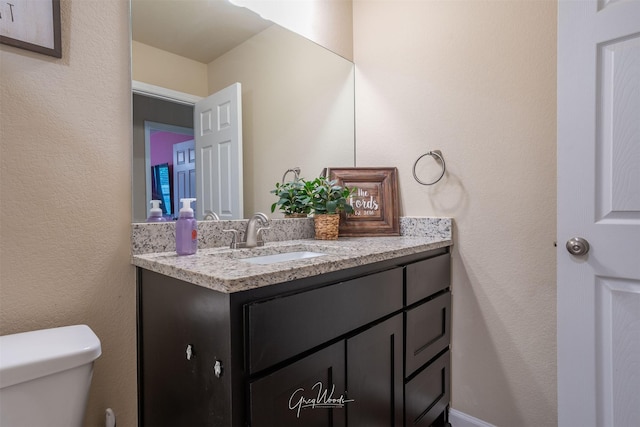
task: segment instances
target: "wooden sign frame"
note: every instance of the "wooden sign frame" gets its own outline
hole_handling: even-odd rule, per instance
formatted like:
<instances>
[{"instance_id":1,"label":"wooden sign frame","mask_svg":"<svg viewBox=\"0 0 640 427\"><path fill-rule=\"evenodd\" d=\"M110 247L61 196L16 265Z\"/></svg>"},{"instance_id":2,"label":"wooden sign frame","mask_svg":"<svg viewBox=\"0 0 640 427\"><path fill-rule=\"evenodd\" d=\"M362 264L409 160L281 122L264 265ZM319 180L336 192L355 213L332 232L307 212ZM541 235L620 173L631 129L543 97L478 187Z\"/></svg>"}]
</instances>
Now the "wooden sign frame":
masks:
<instances>
[{"instance_id":1,"label":"wooden sign frame","mask_svg":"<svg viewBox=\"0 0 640 427\"><path fill-rule=\"evenodd\" d=\"M11 2L1 2L0 7L0 43L40 53L58 58L62 58L60 0L22 0Z\"/></svg>"},{"instance_id":2,"label":"wooden sign frame","mask_svg":"<svg viewBox=\"0 0 640 427\"><path fill-rule=\"evenodd\" d=\"M329 180L338 180L338 184L348 188L356 187L357 189L350 198L349 203L354 207L354 213L350 214L342 213L340 218L339 235L344 236L379 236L400 235L397 175L397 168L329 168L328 173Z\"/></svg>"}]
</instances>

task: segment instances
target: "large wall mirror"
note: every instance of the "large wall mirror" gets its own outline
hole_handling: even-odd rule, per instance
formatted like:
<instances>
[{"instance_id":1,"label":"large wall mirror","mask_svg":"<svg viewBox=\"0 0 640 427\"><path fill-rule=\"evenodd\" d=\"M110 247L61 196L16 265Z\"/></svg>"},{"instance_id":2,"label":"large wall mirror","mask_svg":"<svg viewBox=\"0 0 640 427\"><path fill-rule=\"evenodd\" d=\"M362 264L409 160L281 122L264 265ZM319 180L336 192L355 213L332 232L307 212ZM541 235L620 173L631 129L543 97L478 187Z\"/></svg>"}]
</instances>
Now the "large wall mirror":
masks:
<instances>
[{"instance_id":1,"label":"large wall mirror","mask_svg":"<svg viewBox=\"0 0 640 427\"><path fill-rule=\"evenodd\" d=\"M169 172L158 166L168 164L170 172L175 167L170 160L166 144L182 144L189 140L189 127L193 127L192 120L193 102L238 82L242 85L242 120L243 210L245 218L258 211L269 213L275 197L269 192L289 168L300 167L302 177L314 178L326 167L347 167L355 165L354 117L354 70L351 62L307 39L261 17L247 9L232 5L225 0L132 0L132 77L135 87L148 86L152 92L159 88L164 95L135 95L133 131L133 222L143 222L149 213L148 185ZM152 151L157 143L166 151L162 156ZM172 194L176 191L171 182Z\"/></svg>"}]
</instances>

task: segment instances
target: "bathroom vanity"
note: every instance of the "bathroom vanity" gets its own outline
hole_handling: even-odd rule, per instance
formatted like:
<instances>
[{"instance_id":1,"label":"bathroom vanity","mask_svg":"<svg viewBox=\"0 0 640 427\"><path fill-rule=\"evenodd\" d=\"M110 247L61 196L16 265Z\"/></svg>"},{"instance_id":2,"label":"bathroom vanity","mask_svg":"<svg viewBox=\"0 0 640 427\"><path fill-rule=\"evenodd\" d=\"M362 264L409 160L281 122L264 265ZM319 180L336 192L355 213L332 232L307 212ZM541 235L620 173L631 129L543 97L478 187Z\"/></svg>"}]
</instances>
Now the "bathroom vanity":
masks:
<instances>
[{"instance_id":1,"label":"bathroom vanity","mask_svg":"<svg viewBox=\"0 0 640 427\"><path fill-rule=\"evenodd\" d=\"M191 257L178 257L170 253L133 256L138 268L138 322L139 426L388 426L445 424L450 395L450 239L394 237L342 239L335 242L298 241L276 243L252 250L207 249ZM277 253L286 254L318 252L323 256L262 264L250 263L255 256Z\"/></svg>"}]
</instances>

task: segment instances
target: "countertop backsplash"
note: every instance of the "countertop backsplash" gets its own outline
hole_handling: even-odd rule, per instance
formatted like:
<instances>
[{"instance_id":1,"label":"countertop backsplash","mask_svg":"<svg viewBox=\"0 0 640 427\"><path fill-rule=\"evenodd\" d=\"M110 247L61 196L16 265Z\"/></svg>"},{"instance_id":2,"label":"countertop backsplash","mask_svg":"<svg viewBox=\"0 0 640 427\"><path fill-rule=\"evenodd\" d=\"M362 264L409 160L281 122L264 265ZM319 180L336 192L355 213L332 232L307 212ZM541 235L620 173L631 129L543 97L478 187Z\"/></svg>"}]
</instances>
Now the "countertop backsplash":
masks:
<instances>
[{"instance_id":1,"label":"countertop backsplash","mask_svg":"<svg viewBox=\"0 0 640 427\"><path fill-rule=\"evenodd\" d=\"M175 221L165 223L132 223L132 255L175 251ZM400 232L402 236L419 237L431 237L452 238L452 218L420 217L400 217ZM264 232L264 241L269 242L304 239L312 239L314 235L313 218L303 218L301 219L270 219L269 224L269 229ZM228 229L245 230L247 220L198 221L198 249L204 249L229 246L231 239L231 234L223 231Z\"/></svg>"}]
</instances>

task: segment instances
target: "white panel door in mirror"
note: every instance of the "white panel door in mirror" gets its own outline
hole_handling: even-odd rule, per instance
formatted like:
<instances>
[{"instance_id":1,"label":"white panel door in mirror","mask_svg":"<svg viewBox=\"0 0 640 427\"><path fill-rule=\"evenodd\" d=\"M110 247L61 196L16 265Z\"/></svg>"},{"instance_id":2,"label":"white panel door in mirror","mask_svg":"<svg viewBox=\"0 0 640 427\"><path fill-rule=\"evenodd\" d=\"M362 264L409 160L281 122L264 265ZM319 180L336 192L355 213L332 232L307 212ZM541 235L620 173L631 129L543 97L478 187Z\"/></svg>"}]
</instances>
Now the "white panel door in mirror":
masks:
<instances>
[{"instance_id":1,"label":"white panel door in mirror","mask_svg":"<svg viewBox=\"0 0 640 427\"><path fill-rule=\"evenodd\" d=\"M243 218L242 142L242 124L241 87L240 83L236 83L196 103L194 113L195 126L199 131L196 137L196 191L198 200L196 217L203 218L207 210L215 212L222 219L226 220Z\"/></svg>"}]
</instances>

